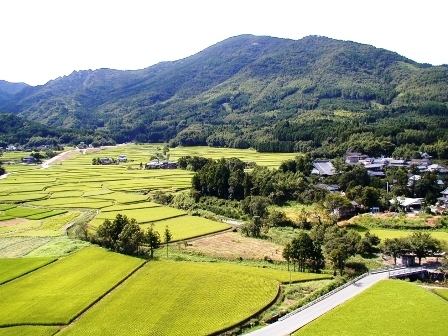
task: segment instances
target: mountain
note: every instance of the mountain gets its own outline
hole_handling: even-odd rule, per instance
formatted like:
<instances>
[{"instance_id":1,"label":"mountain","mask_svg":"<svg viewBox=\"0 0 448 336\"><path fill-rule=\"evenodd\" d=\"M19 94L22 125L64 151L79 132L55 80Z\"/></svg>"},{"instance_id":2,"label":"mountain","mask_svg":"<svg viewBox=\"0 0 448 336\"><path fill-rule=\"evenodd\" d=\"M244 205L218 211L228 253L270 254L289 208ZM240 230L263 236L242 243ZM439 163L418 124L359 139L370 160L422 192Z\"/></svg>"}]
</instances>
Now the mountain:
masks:
<instances>
[{"instance_id":1,"label":"mountain","mask_svg":"<svg viewBox=\"0 0 448 336\"><path fill-rule=\"evenodd\" d=\"M0 80L0 101L5 101L11 99L15 93L19 92L21 90L26 87L29 87L29 85L24 83L12 83L2 80Z\"/></svg>"},{"instance_id":2,"label":"mountain","mask_svg":"<svg viewBox=\"0 0 448 336\"><path fill-rule=\"evenodd\" d=\"M207 144L214 146L255 147L261 150L268 142L270 150L297 150L310 146L314 149L329 141L337 145L349 139L355 132L379 133L397 145L396 135L407 130L419 131L433 124L432 116L444 116L448 99L448 67L417 63L393 52L354 42L336 40L319 36L311 36L298 40L283 39L263 36L242 35L222 41L192 56L172 62L163 62L142 70L122 71L107 69L79 71L36 87L25 87L7 100L0 100L0 111L8 112L55 127L96 129L109 134L118 142L134 140L142 142L159 142L171 140L173 145ZM403 120L415 121L414 113L422 117L420 126L403 124Z\"/></svg>"}]
</instances>

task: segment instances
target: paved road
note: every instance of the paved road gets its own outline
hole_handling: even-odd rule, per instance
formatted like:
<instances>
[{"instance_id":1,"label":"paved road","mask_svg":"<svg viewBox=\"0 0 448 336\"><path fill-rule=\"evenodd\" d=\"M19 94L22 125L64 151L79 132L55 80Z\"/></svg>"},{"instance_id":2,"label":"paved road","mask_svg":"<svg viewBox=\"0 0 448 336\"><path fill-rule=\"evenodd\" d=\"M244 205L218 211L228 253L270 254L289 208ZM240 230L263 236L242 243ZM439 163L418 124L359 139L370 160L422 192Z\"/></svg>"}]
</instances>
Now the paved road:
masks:
<instances>
[{"instance_id":1,"label":"paved road","mask_svg":"<svg viewBox=\"0 0 448 336\"><path fill-rule=\"evenodd\" d=\"M246 335L250 336L276 336L289 335L310 322L363 291L379 281L388 278L388 272L380 273L369 275L359 280L355 283L345 288L323 300L304 310L282 321L276 322Z\"/></svg>"}]
</instances>

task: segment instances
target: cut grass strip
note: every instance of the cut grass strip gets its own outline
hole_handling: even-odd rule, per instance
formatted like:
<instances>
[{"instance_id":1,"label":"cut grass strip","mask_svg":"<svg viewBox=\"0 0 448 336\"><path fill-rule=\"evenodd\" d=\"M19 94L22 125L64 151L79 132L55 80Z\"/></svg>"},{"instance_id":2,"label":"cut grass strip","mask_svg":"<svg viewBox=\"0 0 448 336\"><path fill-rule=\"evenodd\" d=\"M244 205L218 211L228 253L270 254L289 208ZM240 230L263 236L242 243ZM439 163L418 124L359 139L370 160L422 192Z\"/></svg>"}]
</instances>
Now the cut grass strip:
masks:
<instances>
[{"instance_id":1,"label":"cut grass strip","mask_svg":"<svg viewBox=\"0 0 448 336\"><path fill-rule=\"evenodd\" d=\"M21 277L12 282L0 286L0 295L2 302L2 308L0 312L0 326L8 326L28 324L59 325L68 323L118 284L137 268L143 264L143 260L111 252L95 247L90 247L29 274Z\"/></svg>"},{"instance_id":2,"label":"cut grass strip","mask_svg":"<svg viewBox=\"0 0 448 336\"><path fill-rule=\"evenodd\" d=\"M9 258L7 259L0 259L0 284L10 281L23 275L33 271L50 263L56 260L53 258Z\"/></svg>"}]
</instances>

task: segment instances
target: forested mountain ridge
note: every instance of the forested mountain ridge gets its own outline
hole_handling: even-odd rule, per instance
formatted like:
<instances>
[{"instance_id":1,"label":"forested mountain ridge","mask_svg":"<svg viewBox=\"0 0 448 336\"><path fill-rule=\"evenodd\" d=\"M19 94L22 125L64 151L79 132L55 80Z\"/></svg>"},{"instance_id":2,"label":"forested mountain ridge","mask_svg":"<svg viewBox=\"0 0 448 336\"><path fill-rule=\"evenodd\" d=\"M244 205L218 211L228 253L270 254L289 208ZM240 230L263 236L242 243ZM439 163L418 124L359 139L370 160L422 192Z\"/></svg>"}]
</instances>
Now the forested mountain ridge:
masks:
<instances>
[{"instance_id":1,"label":"forested mountain ridge","mask_svg":"<svg viewBox=\"0 0 448 336\"><path fill-rule=\"evenodd\" d=\"M145 142L171 141L173 145L209 144L213 146L254 147L260 150L287 151L307 151L324 148L322 155L342 150L339 145L349 143L351 149L360 149L360 139L351 139L355 133L366 133L386 145L397 146L397 134L405 133L400 142L411 133L414 145L429 144L448 136L440 129L447 113L448 91L448 67L417 63L393 52L367 45L317 36L310 36L297 41L277 38L243 35L225 40L185 59L172 62L163 62L142 70L124 71L106 69L81 71L53 80L42 86L25 88L6 101L0 99L0 111L9 112L53 126L98 129L109 134L118 142L134 140ZM422 133L435 125L430 135Z\"/></svg>"},{"instance_id":2,"label":"forested mountain ridge","mask_svg":"<svg viewBox=\"0 0 448 336\"><path fill-rule=\"evenodd\" d=\"M12 83L2 80L0 80L0 101L3 101L11 99L14 94L20 91L24 88L29 86L28 84L22 83Z\"/></svg>"}]
</instances>

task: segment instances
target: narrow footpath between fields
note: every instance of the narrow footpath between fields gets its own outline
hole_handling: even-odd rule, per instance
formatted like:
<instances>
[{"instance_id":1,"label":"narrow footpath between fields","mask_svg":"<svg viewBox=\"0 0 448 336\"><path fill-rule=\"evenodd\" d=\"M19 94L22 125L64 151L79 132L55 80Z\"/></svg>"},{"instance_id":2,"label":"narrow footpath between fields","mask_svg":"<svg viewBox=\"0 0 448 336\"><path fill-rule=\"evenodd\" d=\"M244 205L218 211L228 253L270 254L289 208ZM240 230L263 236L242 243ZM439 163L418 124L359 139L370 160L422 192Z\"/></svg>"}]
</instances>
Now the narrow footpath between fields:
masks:
<instances>
[{"instance_id":1,"label":"narrow footpath between fields","mask_svg":"<svg viewBox=\"0 0 448 336\"><path fill-rule=\"evenodd\" d=\"M368 288L370 287L379 281L388 278L388 272L372 274L359 280L353 284L345 288L308 308L301 311L284 320L276 322L267 326L247 334L247 336L278 336L291 334L312 321Z\"/></svg>"}]
</instances>

